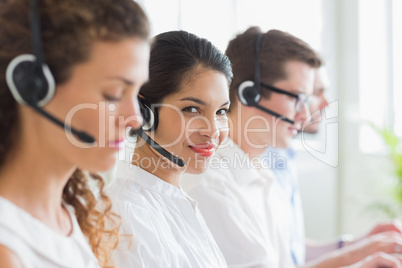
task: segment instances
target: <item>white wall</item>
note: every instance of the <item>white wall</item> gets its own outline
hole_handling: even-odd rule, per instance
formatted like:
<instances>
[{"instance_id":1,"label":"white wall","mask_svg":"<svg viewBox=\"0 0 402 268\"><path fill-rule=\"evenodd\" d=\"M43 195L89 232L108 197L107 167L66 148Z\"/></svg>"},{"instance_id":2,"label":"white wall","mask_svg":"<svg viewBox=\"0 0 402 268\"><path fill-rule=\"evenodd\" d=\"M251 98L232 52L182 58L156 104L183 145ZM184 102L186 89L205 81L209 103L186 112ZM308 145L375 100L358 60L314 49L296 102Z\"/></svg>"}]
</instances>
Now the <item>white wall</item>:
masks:
<instances>
[{"instance_id":1,"label":"white wall","mask_svg":"<svg viewBox=\"0 0 402 268\"><path fill-rule=\"evenodd\" d=\"M370 119L376 122L389 120L390 106L387 102L387 92L392 90L390 81L387 57L390 57L387 45L387 30L386 19L390 1L376 0L324 0L323 5L323 54L328 66L331 84L331 91L336 94L329 100L336 101L339 109L338 126L339 132L337 157L339 161L336 168L310 157L306 152L301 152L298 156L298 166L300 170L301 190L306 216L306 231L310 237L326 239L342 233L362 234L368 230L377 222L386 218L367 208L374 202L388 197L393 175L390 159L375 146L379 142L367 126L365 119ZM321 136L321 142L336 142L330 138L326 140ZM367 25L368 21L376 23Z\"/></svg>"}]
</instances>

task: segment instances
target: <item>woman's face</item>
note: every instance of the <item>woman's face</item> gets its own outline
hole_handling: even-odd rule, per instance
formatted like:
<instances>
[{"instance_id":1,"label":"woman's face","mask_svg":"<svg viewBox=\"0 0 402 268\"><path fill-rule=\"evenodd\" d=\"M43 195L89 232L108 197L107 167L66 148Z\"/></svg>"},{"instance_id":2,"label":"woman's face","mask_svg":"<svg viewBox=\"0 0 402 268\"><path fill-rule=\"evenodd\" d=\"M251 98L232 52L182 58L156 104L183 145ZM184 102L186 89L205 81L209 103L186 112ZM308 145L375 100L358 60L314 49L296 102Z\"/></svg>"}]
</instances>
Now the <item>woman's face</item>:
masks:
<instances>
[{"instance_id":1,"label":"woman's face","mask_svg":"<svg viewBox=\"0 0 402 268\"><path fill-rule=\"evenodd\" d=\"M202 173L207 166L208 158L213 155L217 148L228 135L228 121L226 113L229 107L229 96L228 83L225 75L220 72L200 67L198 67L189 80L185 79L179 92L168 96L164 99L158 113L159 117L159 125L153 134L156 141L170 152L184 160L186 164L185 171L191 173Z\"/></svg>"},{"instance_id":2,"label":"woman's face","mask_svg":"<svg viewBox=\"0 0 402 268\"><path fill-rule=\"evenodd\" d=\"M124 145L125 131L126 127L138 128L142 124L137 98L139 89L148 79L149 45L147 41L139 38L132 38L116 42L108 42L98 41L93 44L90 59L83 63L77 65L73 68L71 78L65 83L58 85L55 96L44 109L48 111L80 131L84 131L95 138L96 143L92 145L85 144L72 135L66 133L60 128L46 121L43 126L44 136L58 154L65 156L67 162L86 170L93 171L103 171L111 168L117 158L117 151Z\"/></svg>"}]
</instances>

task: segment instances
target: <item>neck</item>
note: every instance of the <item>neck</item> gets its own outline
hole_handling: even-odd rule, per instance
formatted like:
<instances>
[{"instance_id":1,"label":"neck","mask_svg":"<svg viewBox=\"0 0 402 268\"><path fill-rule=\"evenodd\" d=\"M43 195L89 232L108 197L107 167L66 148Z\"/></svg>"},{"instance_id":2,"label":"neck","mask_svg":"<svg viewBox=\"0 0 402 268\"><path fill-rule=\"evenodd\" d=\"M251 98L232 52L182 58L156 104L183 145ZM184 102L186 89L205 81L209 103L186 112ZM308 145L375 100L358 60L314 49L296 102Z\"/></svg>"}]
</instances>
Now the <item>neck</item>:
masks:
<instances>
[{"instance_id":1,"label":"neck","mask_svg":"<svg viewBox=\"0 0 402 268\"><path fill-rule=\"evenodd\" d=\"M132 160L131 164L135 165L146 171L171 184L177 187L179 186L181 180L181 176L182 172L177 166L158 153L147 144L136 147Z\"/></svg>"},{"instance_id":2,"label":"neck","mask_svg":"<svg viewBox=\"0 0 402 268\"><path fill-rule=\"evenodd\" d=\"M264 152L269 145L264 143L260 144L258 136L261 134L257 132L253 132L253 130L248 129L250 118L251 118L248 114L248 110L254 108L250 107L245 107L239 103L237 103L237 106L230 112L229 117L231 123L229 127L229 136L243 151L249 158L260 157Z\"/></svg>"},{"instance_id":3,"label":"neck","mask_svg":"<svg viewBox=\"0 0 402 268\"><path fill-rule=\"evenodd\" d=\"M12 202L59 233L66 234L70 232L71 228L69 221L66 221L68 214L62 206L62 191L68 180L74 171L75 167L67 164L65 160L55 157L55 152L52 153L52 148L44 148L40 145L47 143L44 141L39 142L27 134L22 134L19 142L4 164L0 172L0 196L4 197ZM27 131L20 133L30 133Z\"/></svg>"}]
</instances>

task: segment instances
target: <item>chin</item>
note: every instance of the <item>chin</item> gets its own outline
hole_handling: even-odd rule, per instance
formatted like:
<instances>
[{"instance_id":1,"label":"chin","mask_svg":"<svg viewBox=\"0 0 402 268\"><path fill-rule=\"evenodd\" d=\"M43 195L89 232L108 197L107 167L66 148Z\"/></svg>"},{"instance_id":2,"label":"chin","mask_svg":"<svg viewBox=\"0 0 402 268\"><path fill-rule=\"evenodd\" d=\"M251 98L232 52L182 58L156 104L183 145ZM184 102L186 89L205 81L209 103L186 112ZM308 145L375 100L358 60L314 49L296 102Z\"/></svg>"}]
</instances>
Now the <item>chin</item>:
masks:
<instances>
[{"instance_id":1,"label":"chin","mask_svg":"<svg viewBox=\"0 0 402 268\"><path fill-rule=\"evenodd\" d=\"M85 165L83 165L79 168L81 168L84 170L86 170L92 173L99 172L104 172L108 171L113 168L116 163L117 159L118 158L114 156L112 157L106 157L94 162L88 163Z\"/></svg>"},{"instance_id":2,"label":"chin","mask_svg":"<svg viewBox=\"0 0 402 268\"><path fill-rule=\"evenodd\" d=\"M190 162L188 166L186 168L185 173L194 174L199 174L204 173L206 169L208 166L208 161L199 161L195 163L194 162Z\"/></svg>"},{"instance_id":3,"label":"chin","mask_svg":"<svg viewBox=\"0 0 402 268\"><path fill-rule=\"evenodd\" d=\"M204 173L206 169L204 168L202 169L188 169L187 168L186 173L193 174L200 174Z\"/></svg>"},{"instance_id":4,"label":"chin","mask_svg":"<svg viewBox=\"0 0 402 268\"><path fill-rule=\"evenodd\" d=\"M292 138L290 138L285 140L284 140L277 143L276 148L282 149L286 149L290 147L291 146Z\"/></svg>"},{"instance_id":5,"label":"chin","mask_svg":"<svg viewBox=\"0 0 402 268\"><path fill-rule=\"evenodd\" d=\"M319 125L318 123L314 123L314 124L309 125L302 130L306 133L313 134L314 134L318 133L319 129Z\"/></svg>"},{"instance_id":6,"label":"chin","mask_svg":"<svg viewBox=\"0 0 402 268\"><path fill-rule=\"evenodd\" d=\"M193 174L200 174L204 172L205 172L209 165L210 159L210 157L205 157L195 154L185 157L181 158L186 162L185 168L186 167L184 172L186 173Z\"/></svg>"}]
</instances>

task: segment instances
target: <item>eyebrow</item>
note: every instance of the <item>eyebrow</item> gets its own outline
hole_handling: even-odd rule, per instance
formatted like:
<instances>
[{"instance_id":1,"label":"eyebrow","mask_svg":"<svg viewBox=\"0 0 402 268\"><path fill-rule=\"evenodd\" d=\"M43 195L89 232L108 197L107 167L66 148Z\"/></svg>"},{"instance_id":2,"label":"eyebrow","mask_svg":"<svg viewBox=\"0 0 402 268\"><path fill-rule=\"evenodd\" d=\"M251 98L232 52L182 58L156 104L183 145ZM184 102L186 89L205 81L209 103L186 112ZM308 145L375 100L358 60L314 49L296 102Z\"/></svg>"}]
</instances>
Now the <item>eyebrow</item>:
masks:
<instances>
[{"instance_id":1,"label":"eyebrow","mask_svg":"<svg viewBox=\"0 0 402 268\"><path fill-rule=\"evenodd\" d=\"M118 76L114 76L110 77L107 77L107 79L118 80L122 81L122 82L128 86L130 86L134 85L134 82L125 78Z\"/></svg>"},{"instance_id":2,"label":"eyebrow","mask_svg":"<svg viewBox=\"0 0 402 268\"><path fill-rule=\"evenodd\" d=\"M180 99L182 101L191 101L199 104L205 106L207 106L207 103L197 98L191 97L188 97ZM230 103L230 101L229 101L225 102L225 103L221 105L221 107L227 105L231 104Z\"/></svg>"},{"instance_id":3,"label":"eyebrow","mask_svg":"<svg viewBox=\"0 0 402 268\"><path fill-rule=\"evenodd\" d=\"M230 104L230 101L228 101L226 102L220 106L222 107Z\"/></svg>"}]
</instances>

